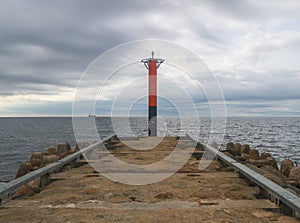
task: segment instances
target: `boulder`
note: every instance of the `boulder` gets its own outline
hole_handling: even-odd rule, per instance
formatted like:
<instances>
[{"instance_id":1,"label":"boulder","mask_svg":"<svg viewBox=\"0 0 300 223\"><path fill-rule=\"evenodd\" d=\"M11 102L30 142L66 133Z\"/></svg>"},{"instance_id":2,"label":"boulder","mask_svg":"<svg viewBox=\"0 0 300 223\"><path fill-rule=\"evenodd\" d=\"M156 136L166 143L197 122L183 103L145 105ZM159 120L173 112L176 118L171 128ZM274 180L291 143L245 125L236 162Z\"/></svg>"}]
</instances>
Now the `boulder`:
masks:
<instances>
[{"instance_id":1,"label":"boulder","mask_svg":"<svg viewBox=\"0 0 300 223\"><path fill-rule=\"evenodd\" d=\"M40 182L41 182L40 178L37 178L33 180L28 183L27 185L32 188L35 192L40 192L41 188L40 187Z\"/></svg>"},{"instance_id":2,"label":"boulder","mask_svg":"<svg viewBox=\"0 0 300 223\"><path fill-rule=\"evenodd\" d=\"M266 159L267 157L271 157L271 155L269 153L265 152L264 152L260 154L259 159L262 160Z\"/></svg>"},{"instance_id":3,"label":"boulder","mask_svg":"<svg viewBox=\"0 0 300 223\"><path fill-rule=\"evenodd\" d=\"M299 166L295 166L290 170L289 174L289 178L297 181L299 185L300 183L300 168Z\"/></svg>"},{"instance_id":4,"label":"boulder","mask_svg":"<svg viewBox=\"0 0 300 223\"><path fill-rule=\"evenodd\" d=\"M80 149L78 143L76 143L75 146L74 150L77 151L81 150Z\"/></svg>"},{"instance_id":5,"label":"boulder","mask_svg":"<svg viewBox=\"0 0 300 223\"><path fill-rule=\"evenodd\" d=\"M33 170L34 169L39 168L42 164L42 159L36 158L31 159L30 162Z\"/></svg>"},{"instance_id":6,"label":"boulder","mask_svg":"<svg viewBox=\"0 0 300 223\"><path fill-rule=\"evenodd\" d=\"M32 167L31 163L29 162L23 162L21 163L20 164L20 165L16 175L16 178L20 177L26 174L31 171Z\"/></svg>"},{"instance_id":7,"label":"boulder","mask_svg":"<svg viewBox=\"0 0 300 223\"><path fill-rule=\"evenodd\" d=\"M71 151L71 147L69 143L67 141L65 144L67 152Z\"/></svg>"},{"instance_id":8,"label":"boulder","mask_svg":"<svg viewBox=\"0 0 300 223\"><path fill-rule=\"evenodd\" d=\"M260 168L260 169L264 171L266 171L279 177L284 180L285 180L285 176L277 169L279 168L276 168L270 165L266 165Z\"/></svg>"},{"instance_id":9,"label":"boulder","mask_svg":"<svg viewBox=\"0 0 300 223\"><path fill-rule=\"evenodd\" d=\"M286 187L287 185L286 181L285 181L281 178L273 174L269 173L265 174L263 176L275 183L283 187Z\"/></svg>"},{"instance_id":10,"label":"boulder","mask_svg":"<svg viewBox=\"0 0 300 223\"><path fill-rule=\"evenodd\" d=\"M267 160L269 164L267 165L269 165L277 169L278 169L277 160L273 157L271 155L264 160Z\"/></svg>"},{"instance_id":11,"label":"boulder","mask_svg":"<svg viewBox=\"0 0 300 223\"><path fill-rule=\"evenodd\" d=\"M234 148L234 143L232 142L228 142L226 148L228 150L233 150Z\"/></svg>"},{"instance_id":12,"label":"boulder","mask_svg":"<svg viewBox=\"0 0 300 223\"><path fill-rule=\"evenodd\" d=\"M299 187L299 185L300 185L298 181L293 179L288 178L287 180L287 184L288 183L295 187Z\"/></svg>"},{"instance_id":13,"label":"boulder","mask_svg":"<svg viewBox=\"0 0 300 223\"><path fill-rule=\"evenodd\" d=\"M66 144L57 144L57 155L62 156L63 156L63 157L67 155L67 149Z\"/></svg>"},{"instance_id":14,"label":"boulder","mask_svg":"<svg viewBox=\"0 0 300 223\"><path fill-rule=\"evenodd\" d=\"M256 172L262 175L268 179L284 187L288 186L285 178L278 170L271 166L267 165L260 168L257 167L251 164L245 164L249 167Z\"/></svg>"},{"instance_id":15,"label":"boulder","mask_svg":"<svg viewBox=\"0 0 300 223\"><path fill-rule=\"evenodd\" d=\"M259 153L257 149L250 149L249 154L249 159L255 160L259 160Z\"/></svg>"},{"instance_id":16,"label":"boulder","mask_svg":"<svg viewBox=\"0 0 300 223\"><path fill-rule=\"evenodd\" d=\"M227 143L227 147L226 148L229 153L235 156L241 156L241 144L239 143L233 144L232 142L228 142L230 143Z\"/></svg>"},{"instance_id":17,"label":"boulder","mask_svg":"<svg viewBox=\"0 0 300 223\"><path fill-rule=\"evenodd\" d=\"M276 159L272 157L268 157L268 158L263 160L259 160L249 159L248 163L252 164L260 168L261 167L268 165L273 167L277 169L278 168L277 165Z\"/></svg>"},{"instance_id":18,"label":"boulder","mask_svg":"<svg viewBox=\"0 0 300 223\"><path fill-rule=\"evenodd\" d=\"M241 149L242 145L240 143L236 143L234 146L234 152L235 152L237 156L241 156Z\"/></svg>"},{"instance_id":19,"label":"boulder","mask_svg":"<svg viewBox=\"0 0 300 223\"><path fill-rule=\"evenodd\" d=\"M23 185L19 187L17 191L12 197L12 199L15 199L21 197L26 197L31 196L35 194L35 191L30 186L26 185Z\"/></svg>"},{"instance_id":20,"label":"boulder","mask_svg":"<svg viewBox=\"0 0 300 223\"><path fill-rule=\"evenodd\" d=\"M249 154L250 148L251 147L247 144L243 144L241 147L241 153L244 154Z\"/></svg>"},{"instance_id":21,"label":"boulder","mask_svg":"<svg viewBox=\"0 0 300 223\"><path fill-rule=\"evenodd\" d=\"M239 161L240 162L244 162L248 161L248 157L243 155L241 156L235 156L235 159Z\"/></svg>"},{"instance_id":22,"label":"boulder","mask_svg":"<svg viewBox=\"0 0 300 223\"><path fill-rule=\"evenodd\" d=\"M51 155L49 152L50 151L43 151L42 154L42 156Z\"/></svg>"},{"instance_id":23,"label":"boulder","mask_svg":"<svg viewBox=\"0 0 300 223\"><path fill-rule=\"evenodd\" d=\"M286 177L288 177L291 169L294 167L294 163L290 160L286 159L281 161L280 170Z\"/></svg>"},{"instance_id":24,"label":"boulder","mask_svg":"<svg viewBox=\"0 0 300 223\"><path fill-rule=\"evenodd\" d=\"M49 147L48 150L49 154L54 155L56 155L56 148L54 147Z\"/></svg>"},{"instance_id":25,"label":"boulder","mask_svg":"<svg viewBox=\"0 0 300 223\"><path fill-rule=\"evenodd\" d=\"M241 157L242 157L246 160L249 160L249 154L242 154Z\"/></svg>"},{"instance_id":26,"label":"boulder","mask_svg":"<svg viewBox=\"0 0 300 223\"><path fill-rule=\"evenodd\" d=\"M67 152L67 155L70 155L76 152L72 150L71 150Z\"/></svg>"},{"instance_id":27,"label":"boulder","mask_svg":"<svg viewBox=\"0 0 300 223\"><path fill-rule=\"evenodd\" d=\"M42 159L43 154L41 153L43 152L36 152L32 153L30 160L35 159Z\"/></svg>"},{"instance_id":28,"label":"boulder","mask_svg":"<svg viewBox=\"0 0 300 223\"><path fill-rule=\"evenodd\" d=\"M45 155L47 156L43 156L42 163L42 165L47 165L51 163L57 162L59 160L59 156L55 155Z\"/></svg>"}]
</instances>

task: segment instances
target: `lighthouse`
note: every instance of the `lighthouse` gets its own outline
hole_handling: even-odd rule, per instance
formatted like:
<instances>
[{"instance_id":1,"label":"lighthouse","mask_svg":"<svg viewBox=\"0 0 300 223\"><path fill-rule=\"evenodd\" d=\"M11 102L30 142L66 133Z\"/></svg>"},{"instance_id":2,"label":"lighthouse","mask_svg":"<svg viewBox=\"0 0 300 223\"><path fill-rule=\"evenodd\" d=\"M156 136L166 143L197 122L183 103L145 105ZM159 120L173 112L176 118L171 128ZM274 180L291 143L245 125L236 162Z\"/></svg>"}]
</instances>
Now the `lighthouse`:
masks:
<instances>
[{"instance_id":1,"label":"lighthouse","mask_svg":"<svg viewBox=\"0 0 300 223\"><path fill-rule=\"evenodd\" d=\"M157 136L157 70L160 66L165 60L164 59L154 58L154 51L151 52L151 57L146 59L142 59L141 62L143 62L145 66L148 70L148 136Z\"/></svg>"}]
</instances>

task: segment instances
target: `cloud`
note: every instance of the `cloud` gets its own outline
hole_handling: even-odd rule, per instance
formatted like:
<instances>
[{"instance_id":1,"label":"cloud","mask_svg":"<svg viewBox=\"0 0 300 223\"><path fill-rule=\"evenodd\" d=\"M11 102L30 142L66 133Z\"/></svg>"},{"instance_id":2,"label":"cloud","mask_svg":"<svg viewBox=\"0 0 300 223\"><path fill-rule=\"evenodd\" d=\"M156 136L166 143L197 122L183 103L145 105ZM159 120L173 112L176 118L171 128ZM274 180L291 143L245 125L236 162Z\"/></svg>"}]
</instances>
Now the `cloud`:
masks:
<instances>
[{"instance_id":1,"label":"cloud","mask_svg":"<svg viewBox=\"0 0 300 223\"><path fill-rule=\"evenodd\" d=\"M157 38L176 42L194 51L208 66L220 81L226 99L231 103L235 101L241 104L240 108L235 106L228 110L235 114L249 113L249 109L243 110L242 104L250 100L260 106L259 100L278 104L277 110L281 108L288 116L296 110L290 102L292 112L282 105L281 100L299 100L300 96L298 85L300 77L299 56L300 37L299 18L300 2L287 0L283 5L281 1L218 1L127 1L78 1L64 0L62 1L2 1L0 11L0 103L1 116L23 114L46 114L38 107L47 104L49 114L67 114L71 109L55 109L59 103L66 103L66 107L71 105L74 91L83 72L95 58L110 48L127 41L148 38ZM109 102L112 93L121 86L124 80L119 79L107 88L107 94L103 99ZM205 102L202 97L203 93L196 90L190 90L198 102ZM98 74L98 81L104 80L105 74ZM254 108L252 114L261 113ZM188 83L185 79L177 79L181 82ZM25 102L27 107L17 106ZM170 88L169 92L176 95ZM109 106L105 102L102 106ZM102 109L108 111L107 107Z\"/></svg>"},{"instance_id":2,"label":"cloud","mask_svg":"<svg viewBox=\"0 0 300 223\"><path fill-rule=\"evenodd\" d=\"M280 99L272 100L256 99L255 101L251 100L241 100L227 101L227 111L230 116L295 116L299 117L300 116L299 107L300 100L298 99L286 99L278 100Z\"/></svg>"}]
</instances>

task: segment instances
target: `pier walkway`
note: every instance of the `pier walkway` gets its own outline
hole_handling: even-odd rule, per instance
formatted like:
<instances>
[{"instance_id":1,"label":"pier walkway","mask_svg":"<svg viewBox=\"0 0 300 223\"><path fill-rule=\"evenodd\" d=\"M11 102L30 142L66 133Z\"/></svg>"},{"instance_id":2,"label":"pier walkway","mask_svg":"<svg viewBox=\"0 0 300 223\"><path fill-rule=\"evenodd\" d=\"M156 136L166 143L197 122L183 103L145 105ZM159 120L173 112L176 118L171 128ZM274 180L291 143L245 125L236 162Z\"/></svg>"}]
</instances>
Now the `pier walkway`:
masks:
<instances>
[{"instance_id":1,"label":"pier walkway","mask_svg":"<svg viewBox=\"0 0 300 223\"><path fill-rule=\"evenodd\" d=\"M40 192L30 197L11 200L0 207L0 222L38 222L42 223L67 222L87 223L92 222L196 222L228 222L232 223L249 222L299 222L296 218L281 215L278 206L267 199L263 198L258 187L245 178L241 178L239 174L229 167L224 167L217 160L212 161L205 170L198 170L199 159L203 151L196 151L186 164L172 176L162 181L153 184L138 186L133 186L119 183L106 178L96 171L83 159L77 161L82 166L51 175L51 183ZM117 158L126 162L139 165L152 163L161 160L169 154L177 144L178 138L174 137L167 137L157 146L150 150L134 150L120 142L109 145L110 151ZM141 143L145 144L150 138L132 139L136 145ZM92 156L103 156L100 151L94 150ZM189 148L190 143L187 138L183 150Z\"/></svg>"}]
</instances>

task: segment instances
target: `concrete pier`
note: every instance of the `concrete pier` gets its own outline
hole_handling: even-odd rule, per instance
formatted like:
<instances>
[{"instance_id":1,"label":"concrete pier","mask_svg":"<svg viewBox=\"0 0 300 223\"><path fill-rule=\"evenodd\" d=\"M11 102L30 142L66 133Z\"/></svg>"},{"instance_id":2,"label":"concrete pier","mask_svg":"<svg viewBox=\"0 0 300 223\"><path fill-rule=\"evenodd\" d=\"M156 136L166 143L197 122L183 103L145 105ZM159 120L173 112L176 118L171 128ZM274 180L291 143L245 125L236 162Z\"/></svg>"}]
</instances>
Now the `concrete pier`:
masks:
<instances>
[{"instance_id":1,"label":"concrete pier","mask_svg":"<svg viewBox=\"0 0 300 223\"><path fill-rule=\"evenodd\" d=\"M76 160L83 165L60 173L50 174L51 183L44 187L42 191L31 196L11 200L2 205L0 209L0 222L113 222L236 222L300 222L295 218L282 215L278 206L262 196L260 188L246 179L241 177L233 168L223 166L216 160L212 161L205 170L198 170L199 160L203 151L197 149L192 155L188 162L173 175L165 180L153 184L138 186L133 186L119 183L108 179L98 173L84 160ZM156 162L162 159L172 152L179 139L175 137L167 137L157 146L150 150L133 150L121 142L115 141L108 145L111 154L125 162L139 165ZM145 146L150 138L140 138L136 139L130 139L136 146L141 145ZM91 157L97 157L102 156L101 151L93 150ZM190 142L186 139L182 148L184 150L189 148Z\"/></svg>"}]
</instances>

